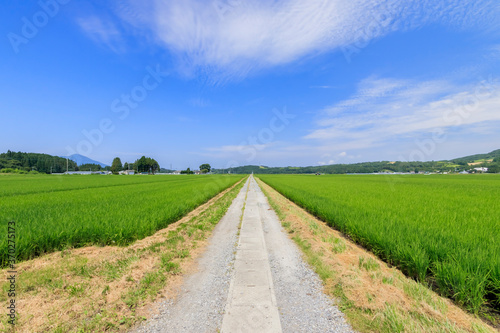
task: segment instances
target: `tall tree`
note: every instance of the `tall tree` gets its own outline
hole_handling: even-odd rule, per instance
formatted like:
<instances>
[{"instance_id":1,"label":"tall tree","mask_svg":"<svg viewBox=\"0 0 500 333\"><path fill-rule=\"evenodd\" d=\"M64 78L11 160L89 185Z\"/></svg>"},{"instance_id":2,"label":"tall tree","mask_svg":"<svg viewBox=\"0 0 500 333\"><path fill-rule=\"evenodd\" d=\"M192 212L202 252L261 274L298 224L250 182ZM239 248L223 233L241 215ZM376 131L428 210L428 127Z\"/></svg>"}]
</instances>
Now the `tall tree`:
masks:
<instances>
[{"instance_id":1,"label":"tall tree","mask_svg":"<svg viewBox=\"0 0 500 333\"><path fill-rule=\"evenodd\" d=\"M149 162L150 171L153 175L154 174L160 169L159 163L156 160L151 158Z\"/></svg>"},{"instance_id":2,"label":"tall tree","mask_svg":"<svg viewBox=\"0 0 500 333\"><path fill-rule=\"evenodd\" d=\"M122 165L121 161L119 157L115 157L112 163L111 170L113 174L118 174L122 169Z\"/></svg>"},{"instance_id":3,"label":"tall tree","mask_svg":"<svg viewBox=\"0 0 500 333\"><path fill-rule=\"evenodd\" d=\"M201 172L204 173L209 173L211 171L211 167L210 164L202 164L201 166L200 164L200 168L199 166Z\"/></svg>"},{"instance_id":4,"label":"tall tree","mask_svg":"<svg viewBox=\"0 0 500 333\"><path fill-rule=\"evenodd\" d=\"M194 173L189 167L185 170L183 170L182 169L181 174L194 174Z\"/></svg>"},{"instance_id":5,"label":"tall tree","mask_svg":"<svg viewBox=\"0 0 500 333\"><path fill-rule=\"evenodd\" d=\"M146 158L147 157L143 156L141 158L135 161L134 166L136 167L136 171L140 173L140 172L144 172L147 171Z\"/></svg>"},{"instance_id":6,"label":"tall tree","mask_svg":"<svg viewBox=\"0 0 500 333\"><path fill-rule=\"evenodd\" d=\"M135 170L138 172L146 172L154 174L160 169L160 167L157 161L149 157L142 156L141 158L135 161L134 166Z\"/></svg>"},{"instance_id":7,"label":"tall tree","mask_svg":"<svg viewBox=\"0 0 500 333\"><path fill-rule=\"evenodd\" d=\"M124 170L129 170L129 166L128 162L125 162L124 166Z\"/></svg>"}]
</instances>

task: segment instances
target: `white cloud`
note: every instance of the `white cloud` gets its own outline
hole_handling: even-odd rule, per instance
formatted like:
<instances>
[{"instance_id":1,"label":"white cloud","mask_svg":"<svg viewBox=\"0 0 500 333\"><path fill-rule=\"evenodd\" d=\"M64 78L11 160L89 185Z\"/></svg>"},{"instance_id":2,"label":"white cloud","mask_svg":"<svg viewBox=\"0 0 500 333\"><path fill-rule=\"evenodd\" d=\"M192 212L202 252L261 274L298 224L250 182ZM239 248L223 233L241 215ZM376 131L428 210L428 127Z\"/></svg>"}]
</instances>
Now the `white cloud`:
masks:
<instances>
[{"instance_id":1,"label":"white cloud","mask_svg":"<svg viewBox=\"0 0 500 333\"><path fill-rule=\"evenodd\" d=\"M491 121L500 121L500 87L499 82L491 79L479 82L472 86L457 86L445 81L428 81L420 83L402 80L371 78L361 81L358 87L358 92L350 98L325 109L320 114L320 118L317 122L318 127L303 138L318 141L321 145L334 146L338 149L359 149L383 145L386 142L393 142L399 138L405 138L416 136L420 133L431 132L437 129L447 130L454 128L480 124Z\"/></svg>"},{"instance_id":2,"label":"white cloud","mask_svg":"<svg viewBox=\"0 0 500 333\"><path fill-rule=\"evenodd\" d=\"M331 160L327 161L320 161L316 163L321 166L335 164L335 161L334 160Z\"/></svg>"},{"instance_id":3,"label":"white cloud","mask_svg":"<svg viewBox=\"0 0 500 333\"><path fill-rule=\"evenodd\" d=\"M498 24L495 14L495 1L485 0L470 1L448 0L389 0L378 2L370 0L321 0L243 1L217 0L213 1L191 0L174 1L164 0L153 0L149 2L130 0L118 4L118 15L131 25L153 37L159 44L178 56L185 71L196 71L226 79L241 78L260 69L289 63L303 57L331 50L338 50L354 44L358 47L393 31L414 29L430 23L450 25L460 28L477 27L494 31Z\"/></svg>"},{"instance_id":4,"label":"white cloud","mask_svg":"<svg viewBox=\"0 0 500 333\"><path fill-rule=\"evenodd\" d=\"M123 52L123 47L122 38L120 33L115 24L110 20L105 20L96 16L90 16L83 18L78 18L77 23L87 36L97 42L106 46L115 52Z\"/></svg>"},{"instance_id":5,"label":"white cloud","mask_svg":"<svg viewBox=\"0 0 500 333\"><path fill-rule=\"evenodd\" d=\"M480 151L484 152L496 149L499 137L498 130L500 123L500 82L492 77L468 86L456 85L447 80L435 80L420 82L409 80L369 77L360 82L356 93L346 100L337 103L320 111L316 123L316 128L304 137L293 142L281 142L261 146L243 145L225 146L207 149L203 155L226 160L237 160L239 165L256 164L281 166L288 165L311 165L310 160L319 165L359 162L369 160L434 159L453 158ZM413 154L414 149L422 149L419 143L428 142L434 133L444 134L445 140L433 143L432 149L427 149L423 157Z\"/></svg>"}]
</instances>

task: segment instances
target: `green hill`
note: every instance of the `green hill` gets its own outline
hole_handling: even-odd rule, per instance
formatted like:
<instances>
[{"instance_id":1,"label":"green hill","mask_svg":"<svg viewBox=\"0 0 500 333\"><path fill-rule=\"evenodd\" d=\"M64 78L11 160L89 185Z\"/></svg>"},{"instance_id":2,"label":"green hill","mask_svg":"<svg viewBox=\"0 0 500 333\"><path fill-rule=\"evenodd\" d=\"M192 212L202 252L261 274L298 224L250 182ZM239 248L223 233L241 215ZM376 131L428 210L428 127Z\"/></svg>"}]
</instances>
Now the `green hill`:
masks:
<instances>
[{"instance_id":1,"label":"green hill","mask_svg":"<svg viewBox=\"0 0 500 333\"><path fill-rule=\"evenodd\" d=\"M66 158L63 158L46 154L18 152L13 152L9 150L5 153L0 154L0 169L4 172L10 172L14 170L18 172L26 172L34 170L43 173L58 173L66 171L67 165L68 164L69 170L77 170L77 166L75 162L71 160L67 161Z\"/></svg>"},{"instance_id":2,"label":"green hill","mask_svg":"<svg viewBox=\"0 0 500 333\"><path fill-rule=\"evenodd\" d=\"M213 173L225 173L248 174L252 173L257 174L312 174L317 173L334 174L357 173L405 172L458 172L472 169L467 163L482 160L500 158L500 149L484 154L478 154L450 160L423 162L402 162L398 161L394 162L387 161L367 162L348 164L337 164L321 166L293 167L289 166L285 167L274 167L251 165L244 166L227 169L213 169ZM492 165L492 170L497 170L500 163L496 159Z\"/></svg>"},{"instance_id":3,"label":"green hill","mask_svg":"<svg viewBox=\"0 0 500 333\"><path fill-rule=\"evenodd\" d=\"M481 160L486 160L493 159L499 157L500 157L500 148L489 153L472 155L459 158L453 159L454 162L465 162L470 163L475 162Z\"/></svg>"}]
</instances>

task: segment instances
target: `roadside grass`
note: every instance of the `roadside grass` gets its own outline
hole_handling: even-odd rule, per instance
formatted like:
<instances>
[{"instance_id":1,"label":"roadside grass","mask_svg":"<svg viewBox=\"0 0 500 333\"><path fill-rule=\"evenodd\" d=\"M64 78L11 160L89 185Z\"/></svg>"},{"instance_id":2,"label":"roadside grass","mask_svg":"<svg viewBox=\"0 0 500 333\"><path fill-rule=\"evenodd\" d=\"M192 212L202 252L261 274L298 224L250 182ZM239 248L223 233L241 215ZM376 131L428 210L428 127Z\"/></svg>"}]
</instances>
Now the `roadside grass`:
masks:
<instances>
[{"instance_id":1,"label":"roadside grass","mask_svg":"<svg viewBox=\"0 0 500 333\"><path fill-rule=\"evenodd\" d=\"M345 241L341 238L335 237L331 235L330 236L322 238L323 242L331 244L331 250L335 253L341 253L345 251L346 249L346 245Z\"/></svg>"},{"instance_id":2,"label":"roadside grass","mask_svg":"<svg viewBox=\"0 0 500 333\"><path fill-rule=\"evenodd\" d=\"M207 240L218 221L222 218L244 184L245 179L224 191L180 220L151 236L124 247L109 246L104 247L71 248L18 264L18 286L19 318L16 324L17 332L114 332L125 331L139 322L144 320L151 303L160 298L172 296L182 281L183 274L193 268L194 259L202 252ZM0 286L0 301L6 301L8 283L2 282ZM9 331L9 325L3 320L0 324L0 331L5 332Z\"/></svg>"},{"instance_id":3,"label":"roadside grass","mask_svg":"<svg viewBox=\"0 0 500 333\"><path fill-rule=\"evenodd\" d=\"M359 257L359 267L364 269L367 271L371 271L380 268L380 266L376 260L371 257Z\"/></svg>"},{"instance_id":4,"label":"roadside grass","mask_svg":"<svg viewBox=\"0 0 500 333\"><path fill-rule=\"evenodd\" d=\"M323 281L325 293L331 296L354 329L360 332L468 332L496 332L494 329L476 317L459 308L448 299L440 296L425 286L407 277L394 267L390 267L372 254L352 242L343 235L308 213L284 197L275 190L257 178L258 182L272 207L277 214L284 228L302 251L305 259ZM333 249L340 244L340 250ZM317 224L318 228L310 227Z\"/></svg>"}]
</instances>

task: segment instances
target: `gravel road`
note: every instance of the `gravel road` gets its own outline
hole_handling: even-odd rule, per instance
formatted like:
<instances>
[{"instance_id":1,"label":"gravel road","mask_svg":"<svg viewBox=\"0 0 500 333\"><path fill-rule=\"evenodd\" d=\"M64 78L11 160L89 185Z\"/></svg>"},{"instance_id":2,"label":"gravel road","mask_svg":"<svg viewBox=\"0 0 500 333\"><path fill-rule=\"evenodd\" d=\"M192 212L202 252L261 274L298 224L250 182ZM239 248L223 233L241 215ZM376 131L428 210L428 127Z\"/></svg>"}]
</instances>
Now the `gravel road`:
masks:
<instances>
[{"instance_id":1,"label":"gravel road","mask_svg":"<svg viewBox=\"0 0 500 333\"><path fill-rule=\"evenodd\" d=\"M282 227L276 214L270 207L267 199L258 186L257 188L259 203L265 238L277 302L280 310L280 318L283 332L354 332L346 322L342 313L333 303L331 299L322 292L322 282L315 272L303 260L300 250L293 241L288 238L287 233Z\"/></svg>"},{"instance_id":2,"label":"gravel road","mask_svg":"<svg viewBox=\"0 0 500 333\"><path fill-rule=\"evenodd\" d=\"M233 269L236 245L238 239L237 234L248 185L248 180L225 215L217 225L213 232L205 253L199 258L197 270L194 274L186 278L179 294L175 300L170 299L160 304L159 314L134 331L138 333L165 332L216 332L221 326Z\"/></svg>"},{"instance_id":3,"label":"gravel road","mask_svg":"<svg viewBox=\"0 0 500 333\"><path fill-rule=\"evenodd\" d=\"M198 260L198 271L185 279L183 286L177 299L164 301L160 306L160 313L132 332L138 333L155 332L217 332L221 329L228 298L230 286L235 284L235 275L234 265L237 251L238 229L247 190L252 202L256 203L252 218L260 218L272 279L270 288L277 303L282 332L353 332L341 313L328 296L322 292L322 284L319 278L303 260L300 251L282 228L278 219L252 175L234 201L226 214L214 230L206 251ZM252 330L247 327L240 332L251 332Z\"/></svg>"}]
</instances>

